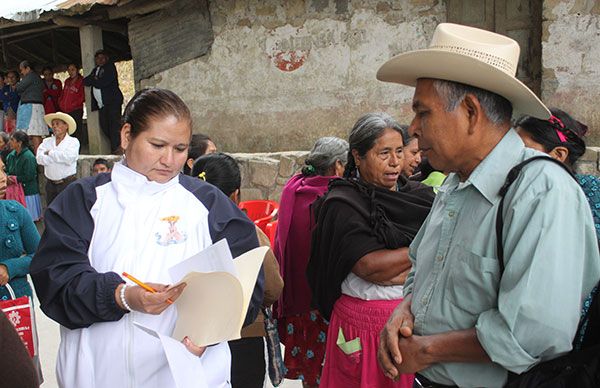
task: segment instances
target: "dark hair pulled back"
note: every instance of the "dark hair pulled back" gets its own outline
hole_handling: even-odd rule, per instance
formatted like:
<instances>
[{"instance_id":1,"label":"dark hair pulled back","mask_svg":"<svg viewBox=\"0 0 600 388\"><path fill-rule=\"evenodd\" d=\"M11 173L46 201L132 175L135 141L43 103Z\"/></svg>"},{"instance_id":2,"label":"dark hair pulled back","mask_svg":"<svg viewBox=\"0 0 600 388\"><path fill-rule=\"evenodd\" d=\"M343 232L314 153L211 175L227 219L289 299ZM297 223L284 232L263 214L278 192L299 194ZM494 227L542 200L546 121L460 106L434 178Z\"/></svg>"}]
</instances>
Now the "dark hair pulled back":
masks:
<instances>
[{"instance_id":1,"label":"dark hair pulled back","mask_svg":"<svg viewBox=\"0 0 600 388\"><path fill-rule=\"evenodd\" d=\"M529 134L533 140L541 145L545 152L549 153L555 148L561 146L567 148L568 152L568 156L565 163L568 167L572 168L576 162L586 151L586 145L583 138L587 131L587 126L581 123L562 110L552 107L551 112L556 119L544 120L528 116L524 116L517 121L515 127ZM560 139L558 131L566 138L565 143Z\"/></svg>"},{"instance_id":2,"label":"dark hair pulled back","mask_svg":"<svg viewBox=\"0 0 600 388\"><path fill-rule=\"evenodd\" d=\"M28 148L33 151L33 150L29 142L29 136L23 131L15 131L11 136L14 140L21 143L22 144L22 148L24 151L27 147Z\"/></svg>"},{"instance_id":3,"label":"dark hair pulled back","mask_svg":"<svg viewBox=\"0 0 600 388\"><path fill-rule=\"evenodd\" d=\"M173 92L169 90L157 88L147 88L139 91L134 95L127 105L124 112L122 120L122 124L130 124L131 128L131 137L134 138L140 133L148 129L150 124L150 119L161 119L171 116L175 117L178 121L184 120L189 122L191 128L191 114L188 108L181 98Z\"/></svg>"},{"instance_id":4,"label":"dark hair pulled back","mask_svg":"<svg viewBox=\"0 0 600 388\"><path fill-rule=\"evenodd\" d=\"M192 135L190 145L188 149L188 159L196 160L199 157L205 154L208 148L208 142L212 141L207 135L200 133ZM190 175L191 171L186 162L183 167L183 171L185 175Z\"/></svg>"},{"instance_id":5,"label":"dark hair pulled back","mask_svg":"<svg viewBox=\"0 0 600 388\"><path fill-rule=\"evenodd\" d=\"M241 187L241 176L240 169L235 159L230 156L223 153L213 153L201 156L195 161L192 170L191 175L204 180L220 189L224 193L229 196Z\"/></svg>"}]
</instances>

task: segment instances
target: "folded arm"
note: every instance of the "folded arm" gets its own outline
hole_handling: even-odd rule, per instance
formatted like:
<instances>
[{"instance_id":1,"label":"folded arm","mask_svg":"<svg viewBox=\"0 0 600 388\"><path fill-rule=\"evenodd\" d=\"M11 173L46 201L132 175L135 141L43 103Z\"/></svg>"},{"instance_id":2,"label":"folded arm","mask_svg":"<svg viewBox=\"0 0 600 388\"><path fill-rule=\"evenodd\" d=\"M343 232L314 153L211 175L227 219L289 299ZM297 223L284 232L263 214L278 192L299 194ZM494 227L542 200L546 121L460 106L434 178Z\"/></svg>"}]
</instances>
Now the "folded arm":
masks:
<instances>
[{"instance_id":1,"label":"folded arm","mask_svg":"<svg viewBox=\"0 0 600 388\"><path fill-rule=\"evenodd\" d=\"M360 258L352 268L352 272L363 279L376 284L385 285L399 285L403 284L411 268L411 264L409 259L407 246L396 249L381 249L369 253Z\"/></svg>"}]
</instances>

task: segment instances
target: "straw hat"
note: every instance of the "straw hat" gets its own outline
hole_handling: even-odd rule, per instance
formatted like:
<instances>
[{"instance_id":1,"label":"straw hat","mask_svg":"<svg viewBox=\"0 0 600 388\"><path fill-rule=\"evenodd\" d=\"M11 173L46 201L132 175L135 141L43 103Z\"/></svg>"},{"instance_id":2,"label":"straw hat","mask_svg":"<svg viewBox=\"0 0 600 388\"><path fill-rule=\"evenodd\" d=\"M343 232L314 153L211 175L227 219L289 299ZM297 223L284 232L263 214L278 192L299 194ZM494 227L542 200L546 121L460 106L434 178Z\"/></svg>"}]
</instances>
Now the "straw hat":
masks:
<instances>
[{"instance_id":1,"label":"straw hat","mask_svg":"<svg viewBox=\"0 0 600 388\"><path fill-rule=\"evenodd\" d=\"M377 73L377 80L415 86L418 78L431 78L459 82L493 92L508 99L513 105L513 116L528 115L542 119L548 119L551 115L546 107L531 90L516 78L520 49L517 42L505 36L484 30L450 23L441 23L436 28L429 48L407 52L394 57L381 66Z\"/></svg>"},{"instance_id":2,"label":"straw hat","mask_svg":"<svg viewBox=\"0 0 600 388\"><path fill-rule=\"evenodd\" d=\"M46 123L49 127L52 127L52 120L57 119L64 121L68 126L68 134L71 135L76 131L77 127L75 120L69 115L65 113L61 112L57 112L55 113L47 114L43 117Z\"/></svg>"}]
</instances>

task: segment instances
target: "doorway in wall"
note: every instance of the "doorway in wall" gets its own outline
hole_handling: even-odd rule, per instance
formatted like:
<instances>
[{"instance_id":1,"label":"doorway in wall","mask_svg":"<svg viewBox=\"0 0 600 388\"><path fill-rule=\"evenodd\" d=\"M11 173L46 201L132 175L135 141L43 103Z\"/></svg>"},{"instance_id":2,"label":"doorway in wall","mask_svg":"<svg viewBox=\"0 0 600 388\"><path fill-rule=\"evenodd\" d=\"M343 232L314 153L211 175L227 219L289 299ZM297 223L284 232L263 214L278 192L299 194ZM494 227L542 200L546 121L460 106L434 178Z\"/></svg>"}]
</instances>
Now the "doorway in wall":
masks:
<instances>
[{"instance_id":1,"label":"doorway in wall","mask_svg":"<svg viewBox=\"0 0 600 388\"><path fill-rule=\"evenodd\" d=\"M539 96L541 91L541 55L542 49L541 45L542 23L542 0L447 0L447 22L467 25L499 33L510 37L518 42L521 48L517 77Z\"/></svg>"}]
</instances>

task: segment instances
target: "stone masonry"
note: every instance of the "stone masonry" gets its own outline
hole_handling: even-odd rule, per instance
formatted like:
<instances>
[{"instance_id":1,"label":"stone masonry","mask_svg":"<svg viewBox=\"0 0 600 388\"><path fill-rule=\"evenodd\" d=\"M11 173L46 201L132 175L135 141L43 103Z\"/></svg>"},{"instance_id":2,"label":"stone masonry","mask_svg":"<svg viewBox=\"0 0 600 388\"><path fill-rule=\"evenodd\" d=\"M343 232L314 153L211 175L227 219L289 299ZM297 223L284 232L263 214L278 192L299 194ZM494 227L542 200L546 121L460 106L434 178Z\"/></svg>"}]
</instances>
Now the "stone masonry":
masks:
<instances>
[{"instance_id":1,"label":"stone masonry","mask_svg":"<svg viewBox=\"0 0 600 388\"><path fill-rule=\"evenodd\" d=\"M301 170L309 151L289 151L285 152L265 153L240 153L230 154L239 162L242 178L241 190L242 200L267 199L279 201L283 187L289 178ZM600 176L600 147L588 147L586 152L580 159L576 168L578 173ZM77 177L91 176L92 162L97 158L101 157L114 162L121 158L113 155L81 155L79 159ZM45 186L44 174L40 174L40 189Z\"/></svg>"}]
</instances>

